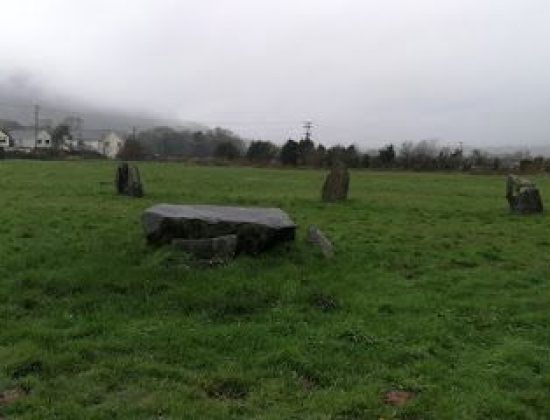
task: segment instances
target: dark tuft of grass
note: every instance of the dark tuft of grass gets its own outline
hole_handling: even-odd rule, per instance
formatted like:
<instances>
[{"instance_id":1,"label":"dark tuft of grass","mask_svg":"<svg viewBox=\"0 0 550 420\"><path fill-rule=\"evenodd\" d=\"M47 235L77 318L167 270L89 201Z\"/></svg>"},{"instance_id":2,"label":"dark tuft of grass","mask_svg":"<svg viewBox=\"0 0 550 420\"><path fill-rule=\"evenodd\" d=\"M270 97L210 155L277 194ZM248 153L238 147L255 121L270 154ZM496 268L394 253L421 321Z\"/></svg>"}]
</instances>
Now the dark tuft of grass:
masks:
<instances>
[{"instance_id":1,"label":"dark tuft of grass","mask_svg":"<svg viewBox=\"0 0 550 420\"><path fill-rule=\"evenodd\" d=\"M27 361L17 365L13 366L10 370L10 377L15 380L25 377L29 375L40 375L43 369L43 365L42 361L38 360L31 361Z\"/></svg>"},{"instance_id":2,"label":"dark tuft of grass","mask_svg":"<svg viewBox=\"0 0 550 420\"><path fill-rule=\"evenodd\" d=\"M337 310L341 308L341 306L338 300L335 296L329 294L318 292L314 292L309 298L309 302L312 307L320 311L325 312L332 312Z\"/></svg>"},{"instance_id":3,"label":"dark tuft of grass","mask_svg":"<svg viewBox=\"0 0 550 420\"><path fill-rule=\"evenodd\" d=\"M211 382L204 386L204 390L209 398L221 399L240 400L246 398L249 392L249 386L243 380L236 378L225 378L211 381Z\"/></svg>"}]
</instances>

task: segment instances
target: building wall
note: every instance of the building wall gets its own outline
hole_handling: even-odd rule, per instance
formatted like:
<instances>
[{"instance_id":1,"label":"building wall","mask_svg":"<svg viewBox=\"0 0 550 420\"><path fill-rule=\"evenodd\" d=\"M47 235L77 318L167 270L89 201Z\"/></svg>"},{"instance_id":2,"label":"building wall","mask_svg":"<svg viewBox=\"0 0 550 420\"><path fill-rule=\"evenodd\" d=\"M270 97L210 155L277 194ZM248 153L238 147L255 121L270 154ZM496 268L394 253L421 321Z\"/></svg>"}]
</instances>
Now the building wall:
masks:
<instances>
[{"instance_id":1,"label":"building wall","mask_svg":"<svg viewBox=\"0 0 550 420\"><path fill-rule=\"evenodd\" d=\"M38 132L37 141L37 148L51 148L53 147L51 135L46 131L42 130Z\"/></svg>"},{"instance_id":2,"label":"building wall","mask_svg":"<svg viewBox=\"0 0 550 420\"><path fill-rule=\"evenodd\" d=\"M8 135L2 131L0 131L0 148L8 148L10 145L10 139Z\"/></svg>"},{"instance_id":3,"label":"building wall","mask_svg":"<svg viewBox=\"0 0 550 420\"><path fill-rule=\"evenodd\" d=\"M75 138L71 140L65 141L65 147L70 150L77 150L79 149L93 151L97 152L110 158L116 158L116 157L124 144L124 137L114 132L106 132L106 130L89 130L86 134L86 138Z\"/></svg>"},{"instance_id":4,"label":"building wall","mask_svg":"<svg viewBox=\"0 0 550 420\"><path fill-rule=\"evenodd\" d=\"M93 151L104 154L103 153L102 146L102 144L101 140L88 140L83 143L83 145L84 149Z\"/></svg>"},{"instance_id":5,"label":"building wall","mask_svg":"<svg viewBox=\"0 0 550 420\"><path fill-rule=\"evenodd\" d=\"M113 132L111 132L104 137L102 142L103 144L103 149L102 153L110 158L115 158L122 147L124 143L124 141L120 136Z\"/></svg>"},{"instance_id":6,"label":"building wall","mask_svg":"<svg viewBox=\"0 0 550 420\"><path fill-rule=\"evenodd\" d=\"M51 135L45 130L39 130L36 141L36 147L44 149L53 147ZM35 148L35 142L34 133L30 130L29 133L25 135L25 137L18 140L15 145L16 147L29 148Z\"/></svg>"}]
</instances>

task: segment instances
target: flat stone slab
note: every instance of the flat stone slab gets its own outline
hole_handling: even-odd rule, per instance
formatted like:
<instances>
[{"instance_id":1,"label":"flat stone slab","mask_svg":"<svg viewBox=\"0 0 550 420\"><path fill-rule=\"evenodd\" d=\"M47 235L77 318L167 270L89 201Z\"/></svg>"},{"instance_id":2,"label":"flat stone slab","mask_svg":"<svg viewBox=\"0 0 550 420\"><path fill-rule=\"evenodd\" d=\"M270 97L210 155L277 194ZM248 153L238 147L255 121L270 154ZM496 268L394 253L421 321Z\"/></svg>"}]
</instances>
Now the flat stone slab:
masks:
<instances>
[{"instance_id":1,"label":"flat stone slab","mask_svg":"<svg viewBox=\"0 0 550 420\"><path fill-rule=\"evenodd\" d=\"M186 205L158 204L146 210L142 216L142 222L147 239L152 244L169 244L175 239L201 239L214 238L227 235L237 235L237 252L243 252L255 254L271 247L280 242L294 240L296 225L285 212L277 208L260 208L202 205Z\"/></svg>"},{"instance_id":2,"label":"flat stone slab","mask_svg":"<svg viewBox=\"0 0 550 420\"><path fill-rule=\"evenodd\" d=\"M176 238L172 240L172 245L176 248L191 254L197 258L204 260L209 260L226 261L231 259L235 256L238 239L236 235L227 235L214 238L200 239L186 239Z\"/></svg>"}]
</instances>

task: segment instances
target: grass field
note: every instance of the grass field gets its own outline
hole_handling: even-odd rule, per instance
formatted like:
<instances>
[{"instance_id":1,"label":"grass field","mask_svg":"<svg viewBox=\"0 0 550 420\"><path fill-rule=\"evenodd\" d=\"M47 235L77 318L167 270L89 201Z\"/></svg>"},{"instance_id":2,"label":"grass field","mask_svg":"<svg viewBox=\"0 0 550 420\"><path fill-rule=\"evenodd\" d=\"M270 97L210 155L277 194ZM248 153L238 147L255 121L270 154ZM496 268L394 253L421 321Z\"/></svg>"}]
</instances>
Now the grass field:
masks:
<instances>
[{"instance_id":1,"label":"grass field","mask_svg":"<svg viewBox=\"0 0 550 420\"><path fill-rule=\"evenodd\" d=\"M0 418L206 418L323 419L404 418L408 419L550 418L550 221L548 216L520 217L507 214L503 177L441 174L353 172L349 202L323 205L319 199L323 171L201 167L178 164L140 164L147 197L138 200L113 195L114 162L30 162L0 161L0 368ZM287 211L300 227L295 245L278 248L258 258L242 256L227 266L208 269L190 268L185 259L167 249L154 250L146 246L140 224L141 211L157 202L277 206ZM335 242L337 256L329 262L304 242L306 225L315 223ZM382 396L389 390L407 390L417 395L403 407L385 405ZM550 197L550 177L535 178L545 199Z\"/></svg>"}]
</instances>

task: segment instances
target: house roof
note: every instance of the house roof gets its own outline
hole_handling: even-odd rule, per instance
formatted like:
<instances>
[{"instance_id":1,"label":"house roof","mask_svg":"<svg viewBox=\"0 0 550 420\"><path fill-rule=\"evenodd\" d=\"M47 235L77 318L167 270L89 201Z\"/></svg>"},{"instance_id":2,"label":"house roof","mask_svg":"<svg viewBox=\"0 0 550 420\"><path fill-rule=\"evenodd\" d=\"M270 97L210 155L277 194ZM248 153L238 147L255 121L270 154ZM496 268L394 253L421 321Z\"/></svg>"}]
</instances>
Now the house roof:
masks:
<instances>
[{"instance_id":1,"label":"house roof","mask_svg":"<svg viewBox=\"0 0 550 420\"><path fill-rule=\"evenodd\" d=\"M99 129L83 129L85 130L81 130L74 136L85 142L99 141L103 139L104 136L108 134L111 130Z\"/></svg>"},{"instance_id":2,"label":"house roof","mask_svg":"<svg viewBox=\"0 0 550 420\"><path fill-rule=\"evenodd\" d=\"M22 128L14 129L9 131L9 135L16 141L33 139L34 141L35 135L35 131L34 127L24 127L26 128ZM38 133L40 133L44 131L48 132L48 130L43 129L39 129Z\"/></svg>"}]
</instances>

